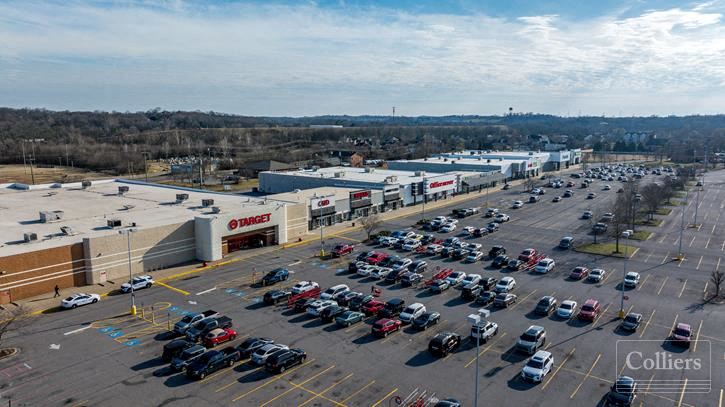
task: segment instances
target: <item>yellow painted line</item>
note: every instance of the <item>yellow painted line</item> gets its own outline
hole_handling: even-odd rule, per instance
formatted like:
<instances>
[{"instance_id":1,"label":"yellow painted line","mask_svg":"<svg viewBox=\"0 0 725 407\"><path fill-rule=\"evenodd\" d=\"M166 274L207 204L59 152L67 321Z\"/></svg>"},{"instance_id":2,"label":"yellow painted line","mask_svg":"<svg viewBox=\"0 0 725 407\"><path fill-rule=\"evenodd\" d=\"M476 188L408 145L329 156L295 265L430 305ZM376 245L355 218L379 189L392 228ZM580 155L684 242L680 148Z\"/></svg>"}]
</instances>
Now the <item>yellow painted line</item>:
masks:
<instances>
[{"instance_id":1,"label":"yellow painted line","mask_svg":"<svg viewBox=\"0 0 725 407\"><path fill-rule=\"evenodd\" d=\"M611 303L606 306L604 310L604 311L599 314L596 319L593 323L592 327L593 329L596 325L602 318L606 313L611 306Z\"/></svg>"},{"instance_id":2,"label":"yellow painted line","mask_svg":"<svg viewBox=\"0 0 725 407\"><path fill-rule=\"evenodd\" d=\"M237 365L234 365L231 367L226 368L214 373L199 381L200 384L206 383L212 379L235 371L233 367ZM250 359L244 359L246 360L241 360L237 363L242 364L249 360Z\"/></svg>"},{"instance_id":3,"label":"yellow painted line","mask_svg":"<svg viewBox=\"0 0 725 407\"><path fill-rule=\"evenodd\" d=\"M325 400L339 407L349 407L329 398L326 396L321 394L301 385L296 384L291 382L291 381L286 382L291 385L295 388L311 394L315 396Z\"/></svg>"},{"instance_id":4,"label":"yellow painted line","mask_svg":"<svg viewBox=\"0 0 725 407\"><path fill-rule=\"evenodd\" d=\"M335 387L340 384L344 382L354 375L355 374L351 373L350 374L343 378L337 381L331 385L319 392L319 394L316 394L311 398L307 400L303 403L298 405L298 407L302 407L306 405L310 402L314 400L319 397L322 397L322 395Z\"/></svg>"},{"instance_id":5,"label":"yellow painted line","mask_svg":"<svg viewBox=\"0 0 725 407\"><path fill-rule=\"evenodd\" d=\"M376 382L375 380L371 380L371 381L361 388L351 394L340 402L342 404L343 404L364 390Z\"/></svg>"},{"instance_id":6,"label":"yellow painted line","mask_svg":"<svg viewBox=\"0 0 725 407\"><path fill-rule=\"evenodd\" d=\"M307 383L311 381L324 374L335 367L335 365L332 365L321 371L317 373L311 377L300 383L299 382L299 386L302 386ZM271 403L289 393L295 390L294 386L293 388L287 390L279 394L273 398L264 403L259 406L263 407ZM289 383L294 385L293 381Z\"/></svg>"},{"instance_id":7,"label":"yellow painted line","mask_svg":"<svg viewBox=\"0 0 725 407\"><path fill-rule=\"evenodd\" d=\"M219 392L222 391L235 384L239 382L236 380L233 381L215 390L215 392ZM264 366L262 366L245 373L251 374L261 370L264 369Z\"/></svg>"},{"instance_id":8,"label":"yellow painted line","mask_svg":"<svg viewBox=\"0 0 725 407\"><path fill-rule=\"evenodd\" d=\"M669 277L667 276L663 281L657 293L657 295L660 295L663 288L668 280Z\"/></svg>"},{"instance_id":9,"label":"yellow painted line","mask_svg":"<svg viewBox=\"0 0 725 407\"><path fill-rule=\"evenodd\" d=\"M179 289L168 285L162 282L157 281L156 284L176 292L181 294L184 295L189 295L190 293L184 290Z\"/></svg>"},{"instance_id":10,"label":"yellow painted line","mask_svg":"<svg viewBox=\"0 0 725 407\"><path fill-rule=\"evenodd\" d=\"M640 334L640 338L642 338L653 317L656 311L656 309L655 309L650 316L644 326Z\"/></svg>"},{"instance_id":11,"label":"yellow painted line","mask_svg":"<svg viewBox=\"0 0 725 407\"><path fill-rule=\"evenodd\" d=\"M697 348L698 341L700 334L700 333L702 326L704 320L701 320L696 334L695 339L693 346L693 352L695 352Z\"/></svg>"},{"instance_id":12,"label":"yellow painted line","mask_svg":"<svg viewBox=\"0 0 725 407\"><path fill-rule=\"evenodd\" d=\"M679 398L677 404L678 407L682 406L682 403L686 389L688 381L687 377L686 379L685 377L685 381Z\"/></svg>"},{"instance_id":13,"label":"yellow painted line","mask_svg":"<svg viewBox=\"0 0 725 407\"><path fill-rule=\"evenodd\" d=\"M645 277L644 281L641 283L637 289L637 291L640 291L645 284L648 280L650 276L650 274L647 274Z\"/></svg>"},{"instance_id":14,"label":"yellow painted line","mask_svg":"<svg viewBox=\"0 0 725 407\"><path fill-rule=\"evenodd\" d=\"M383 401L389 397L399 389L396 387L383 397L372 405L370 406L372 407L376 407L380 405Z\"/></svg>"},{"instance_id":15,"label":"yellow painted line","mask_svg":"<svg viewBox=\"0 0 725 407\"><path fill-rule=\"evenodd\" d=\"M75 407L81 407L86 405L86 402L87 404L89 400L84 400L72 406Z\"/></svg>"},{"instance_id":16,"label":"yellow painted line","mask_svg":"<svg viewBox=\"0 0 725 407\"><path fill-rule=\"evenodd\" d=\"M541 389L543 391L553 380L556 375L559 371L565 364L571 356L575 351L575 348L571 348L573 349L568 353L563 362L559 365L557 367L553 373L549 378L549 380L545 383L544 384Z\"/></svg>"},{"instance_id":17,"label":"yellow painted line","mask_svg":"<svg viewBox=\"0 0 725 407\"><path fill-rule=\"evenodd\" d=\"M527 299L532 295L537 292L537 288L530 293L524 297L520 300L517 300L516 303L512 305L509 309L513 309L514 308L519 304L523 302Z\"/></svg>"},{"instance_id":18,"label":"yellow painted line","mask_svg":"<svg viewBox=\"0 0 725 407\"><path fill-rule=\"evenodd\" d=\"M678 298L682 298L681 297L683 293L687 283L687 278L683 283L683 285L680 292L679 291Z\"/></svg>"},{"instance_id":19,"label":"yellow painted line","mask_svg":"<svg viewBox=\"0 0 725 407\"><path fill-rule=\"evenodd\" d=\"M582 380L570 396L570 399L573 399L575 395L576 395L580 388L584 383L589 376L601 357L601 353L599 353L597 357L591 366Z\"/></svg>"},{"instance_id":20,"label":"yellow painted line","mask_svg":"<svg viewBox=\"0 0 725 407\"><path fill-rule=\"evenodd\" d=\"M482 350L479 352L478 357L482 356L488 351L497 343L507 335L507 334L508 333L504 332ZM475 362L476 358L477 357L473 357L469 362L464 365L464 368L468 368L471 364Z\"/></svg>"},{"instance_id":21,"label":"yellow painted line","mask_svg":"<svg viewBox=\"0 0 725 407\"><path fill-rule=\"evenodd\" d=\"M316 359L311 359L305 363L287 371L284 373L272 378L269 380L240 395L234 398L232 401L237 401L241 399L274 382L307 365L313 362ZM260 368L256 370L260 370Z\"/></svg>"},{"instance_id":22,"label":"yellow painted line","mask_svg":"<svg viewBox=\"0 0 725 407\"><path fill-rule=\"evenodd\" d=\"M348 237L339 235L337 234L331 234L333 235L328 235L330 236L347 240L359 243L363 242L361 240Z\"/></svg>"}]
</instances>

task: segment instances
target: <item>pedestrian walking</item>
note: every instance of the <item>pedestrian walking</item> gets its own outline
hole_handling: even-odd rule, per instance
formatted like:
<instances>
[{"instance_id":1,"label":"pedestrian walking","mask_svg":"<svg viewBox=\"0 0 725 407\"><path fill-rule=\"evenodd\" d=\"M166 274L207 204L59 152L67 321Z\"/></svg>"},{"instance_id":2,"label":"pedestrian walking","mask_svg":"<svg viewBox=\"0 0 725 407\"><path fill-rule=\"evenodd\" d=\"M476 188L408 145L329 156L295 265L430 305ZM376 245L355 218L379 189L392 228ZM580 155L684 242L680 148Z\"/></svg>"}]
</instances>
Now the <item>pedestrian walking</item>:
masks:
<instances>
[{"instance_id":1,"label":"pedestrian walking","mask_svg":"<svg viewBox=\"0 0 725 407\"><path fill-rule=\"evenodd\" d=\"M55 293L53 298L55 298L60 297L59 286L57 285L55 285L54 290Z\"/></svg>"}]
</instances>

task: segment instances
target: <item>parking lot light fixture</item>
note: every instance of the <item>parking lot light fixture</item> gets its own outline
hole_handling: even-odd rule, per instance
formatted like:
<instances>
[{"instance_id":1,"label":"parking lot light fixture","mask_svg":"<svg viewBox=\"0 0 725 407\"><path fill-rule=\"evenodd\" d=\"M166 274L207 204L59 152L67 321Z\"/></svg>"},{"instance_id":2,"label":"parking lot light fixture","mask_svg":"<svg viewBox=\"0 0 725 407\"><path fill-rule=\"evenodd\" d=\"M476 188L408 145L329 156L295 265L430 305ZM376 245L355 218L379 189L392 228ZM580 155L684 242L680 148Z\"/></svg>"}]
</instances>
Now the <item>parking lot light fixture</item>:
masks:
<instances>
[{"instance_id":1,"label":"parking lot light fixture","mask_svg":"<svg viewBox=\"0 0 725 407\"><path fill-rule=\"evenodd\" d=\"M137 310L135 304L135 296L133 284L132 270L131 255L131 234L137 230L133 228L129 228L127 229L119 230L119 234L126 235L127 239L128 271L129 269L129 280L131 299L131 307L130 314L135 316L137 314Z\"/></svg>"},{"instance_id":2,"label":"parking lot light fixture","mask_svg":"<svg viewBox=\"0 0 725 407\"><path fill-rule=\"evenodd\" d=\"M625 315L624 307L625 287L625 280L627 271L628 255L628 246L629 234L626 237L624 252L624 262L622 278L621 285L621 292L620 309L618 313L619 319L624 319Z\"/></svg>"}]
</instances>

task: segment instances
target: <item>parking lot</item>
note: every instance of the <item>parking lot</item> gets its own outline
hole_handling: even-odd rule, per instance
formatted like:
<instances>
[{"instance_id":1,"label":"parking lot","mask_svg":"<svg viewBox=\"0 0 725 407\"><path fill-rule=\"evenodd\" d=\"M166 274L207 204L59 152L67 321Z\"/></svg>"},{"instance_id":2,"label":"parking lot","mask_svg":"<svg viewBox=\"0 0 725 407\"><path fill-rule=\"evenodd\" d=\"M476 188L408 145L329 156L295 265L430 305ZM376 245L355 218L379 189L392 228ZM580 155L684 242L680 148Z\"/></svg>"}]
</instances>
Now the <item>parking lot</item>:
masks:
<instances>
[{"instance_id":1,"label":"parking lot","mask_svg":"<svg viewBox=\"0 0 725 407\"><path fill-rule=\"evenodd\" d=\"M720 218L725 200L725 171L709 172L698 205L698 227L687 228L682 239L686 260L673 261L679 247L680 207L675 207L659 227L646 228L654 233L648 241L630 243L639 249L627 263L627 270L642 274L637 288L626 289L625 311L642 313L643 321L637 332L626 334L617 329L624 259L596 256L556 248L562 236L574 236L576 244L591 241L589 221L579 219L584 210L609 211L620 183L596 180L588 190L576 188L574 196L555 203L551 198L565 190L548 188L541 201L511 210L512 201L529 197L520 186L487 195L482 192L464 206L496 207L511 216L498 231L482 238L460 238L482 244L485 253L495 244L503 245L512 257L531 247L556 260L556 268L546 275L493 269L489 260L471 263L363 244L364 231L325 237L326 247L336 242L356 243L355 253L342 259L319 260L319 242L291 247L158 284L135 295L142 312L137 316L128 316L129 295L110 295L96 305L39 316L29 328L10 337L9 342L23 349L19 356L0 363L3 397L16 405L120 406L129 404L163 406L201 405L314 406L387 406L396 395L403 399L412 394L458 399L465 405L473 405L477 345L467 337L471 329L466 317L481 307L463 300L455 287L434 295L423 285L405 288L348 273L348 263L361 251L375 250L428 261L427 280L439 267L500 278L509 275L516 278L518 302L504 309L490 308L490 320L499 324L499 334L479 348L479 404L484 405L598 405L620 372L639 380L641 390L636 403L643 405L722 406L725 377L725 326L722 306L702 302L712 270L718 269L725 252L724 218ZM245 361L195 382L172 370L158 358L163 344L172 338L167 329L187 312L214 309L232 318L238 334L234 346L250 336L263 336L307 352L306 362L275 376ZM315 280L323 289L343 282L358 292L369 293L374 285L381 289L381 299L402 298L409 304L422 301L429 311L441 312L441 323L423 332L407 327L382 339L370 334L374 317L345 329L285 308L260 302L265 289L252 283L274 267L286 267L293 271L289 279L273 288L290 287L300 280ZM539 384L524 382L518 376L528 356L515 351L514 343L530 325L544 326L548 335L545 349L554 355L554 370ZM691 373L675 369L628 371L616 343L649 354L663 351L674 357L701 357L710 374ZM603 311L593 323L536 315L532 311L542 295L554 296L558 301L598 299ZM460 348L444 358L434 358L426 348L436 332L455 331L465 338ZM665 340L679 321L692 325L694 342L689 349L675 348ZM575 266L604 269L607 273L602 282L573 281L567 277ZM387 221L381 229L423 232L414 225L423 213ZM482 227L491 220L479 214L460 220L458 230L437 237L458 236L462 226ZM426 218L450 214L450 208L425 211ZM691 224L695 201L689 200L686 221ZM597 192L596 199L585 199L589 191ZM602 191L604 183L613 185L612 191ZM662 383L678 384L663 389Z\"/></svg>"}]
</instances>

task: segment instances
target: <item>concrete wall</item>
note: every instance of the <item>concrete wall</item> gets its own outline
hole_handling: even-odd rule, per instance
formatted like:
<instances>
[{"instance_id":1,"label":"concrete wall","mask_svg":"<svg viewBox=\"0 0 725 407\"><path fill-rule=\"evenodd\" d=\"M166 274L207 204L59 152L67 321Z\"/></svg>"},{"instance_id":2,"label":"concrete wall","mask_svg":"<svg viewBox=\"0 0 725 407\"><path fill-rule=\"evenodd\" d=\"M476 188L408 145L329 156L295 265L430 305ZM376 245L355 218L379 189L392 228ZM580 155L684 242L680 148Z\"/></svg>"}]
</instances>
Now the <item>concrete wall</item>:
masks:
<instances>
[{"instance_id":1,"label":"concrete wall","mask_svg":"<svg viewBox=\"0 0 725 407\"><path fill-rule=\"evenodd\" d=\"M150 228L140 228L130 234L131 242L131 267L134 274L142 273L165 268L191 261L196 258L195 244L194 221L187 222ZM128 243L126 234L115 233L95 238L85 238L83 243L85 252L86 279L89 284L98 284L105 280L120 281L128 281Z\"/></svg>"},{"instance_id":2,"label":"concrete wall","mask_svg":"<svg viewBox=\"0 0 725 407\"><path fill-rule=\"evenodd\" d=\"M0 293L4 292L10 295L0 295L0 303L17 300L46 293L53 292L55 285L63 288L86 285L83 245L79 242L70 245L35 251L0 258Z\"/></svg>"},{"instance_id":3,"label":"concrete wall","mask_svg":"<svg viewBox=\"0 0 725 407\"><path fill-rule=\"evenodd\" d=\"M309 218L308 220L309 211L308 206L305 202L293 205L286 205L287 217L287 241L292 242L297 240L308 232L308 226Z\"/></svg>"}]
</instances>

